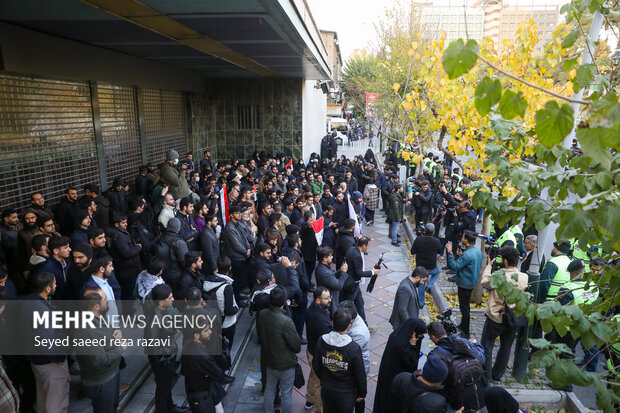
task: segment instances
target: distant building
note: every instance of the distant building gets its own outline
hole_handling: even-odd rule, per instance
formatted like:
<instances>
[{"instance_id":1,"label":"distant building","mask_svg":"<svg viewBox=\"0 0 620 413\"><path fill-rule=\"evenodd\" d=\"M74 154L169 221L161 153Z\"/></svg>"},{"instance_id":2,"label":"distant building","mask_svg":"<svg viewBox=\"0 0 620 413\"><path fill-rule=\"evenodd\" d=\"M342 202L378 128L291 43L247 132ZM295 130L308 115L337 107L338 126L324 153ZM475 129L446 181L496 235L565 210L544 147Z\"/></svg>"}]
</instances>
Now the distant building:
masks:
<instances>
[{"instance_id":1,"label":"distant building","mask_svg":"<svg viewBox=\"0 0 620 413\"><path fill-rule=\"evenodd\" d=\"M567 1L559 0L480 0L468 2L461 0L445 0L441 1L428 0L413 2L420 8L421 24L426 34L433 39L439 39L442 30L446 32L446 38L447 42L460 38L469 38L478 41L485 37L490 37L497 46L502 46L505 40L512 40L521 23L533 19L534 23L538 28L539 41L536 46L535 53L541 53L545 44L552 39L552 35L560 21L560 6Z\"/></svg>"},{"instance_id":2,"label":"distant building","mask_svg":"<svg viewBox=\"0 0 620 413\"><path fill-rule=\"evenodd\" d=\"M331 83L328 83L327 90L327 116L339 117L343 116L344 102L339 84L343 63L337 33L334 31L320 30L320 33L327 52L327 62L332 74Z\"/></svg>"}]
</instances>

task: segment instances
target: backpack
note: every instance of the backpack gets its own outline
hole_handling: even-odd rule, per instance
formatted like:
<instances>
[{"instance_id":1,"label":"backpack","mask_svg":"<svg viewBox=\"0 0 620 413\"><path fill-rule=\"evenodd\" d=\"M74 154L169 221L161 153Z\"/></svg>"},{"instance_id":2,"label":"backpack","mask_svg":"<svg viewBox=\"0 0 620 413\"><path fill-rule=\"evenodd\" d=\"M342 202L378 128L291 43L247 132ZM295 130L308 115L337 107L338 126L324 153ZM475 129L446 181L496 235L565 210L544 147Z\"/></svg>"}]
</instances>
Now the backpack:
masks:
<instances>
[{"instance_id":1,"label":"backpack","mask_svg":"<svg viewBox=\"0 0 620 413\"><path fill-rule=\"evenodd\" d=\"M165 239L165 237L163 234L154 239L150 246L151 254L163 259L169 262L170 256L170 248Z\"/></svg>"},{"instance_id":2,"label":"backpack","mask_svg":"<svg viewBox=\"0 0 620 413\"><path fill-rule=\"evenodd\" d=\"M203 300L207 301L208 300L213 300L217 302L217 291L223 286L229 283L226 282L228 281L224 281L219 284L213 288L209 290L205 290L203 286L203 292L202 297L203 295ZM218 307L219 309L219 304Z\"/></svg>"},{"instance_id":3,"label":"backpack","mask_svg":"<svg viewBox=\"0 0 620 413\"><path fill-rule=\"evenodd\" d=\"M485 406L483 394L484 390L488 385L483 363L476 356L464 339L453 339L453 352L451 353L445 348L438 346L438 356L448 365L448 376L444 383L450 405L457 409L464 406L464 413L472 412L476 412Z\"/></svg>"}]
</instances>

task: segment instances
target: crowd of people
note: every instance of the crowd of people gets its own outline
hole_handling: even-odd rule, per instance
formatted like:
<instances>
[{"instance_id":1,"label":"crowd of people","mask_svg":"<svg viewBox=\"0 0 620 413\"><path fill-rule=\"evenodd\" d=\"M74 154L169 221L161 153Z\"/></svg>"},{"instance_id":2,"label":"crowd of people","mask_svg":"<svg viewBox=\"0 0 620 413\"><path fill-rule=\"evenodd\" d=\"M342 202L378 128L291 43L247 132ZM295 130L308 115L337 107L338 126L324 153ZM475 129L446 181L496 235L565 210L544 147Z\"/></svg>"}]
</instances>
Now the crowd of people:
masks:
<instances>
[{"instance_id":1,"label":"crowd of people","mask_svg":"<svg viewBox=\"0 0 620 413\"><path fill-rule=\"evenodd\" d=\"M163 163L144 165L132 185L117 177L105 192L93 183L84 186L81 198L77 188L69 187L61 201L50 209L42 193L33 193L28 208L1 212L0 300L20 297L40 301L41 311L51 311L56 300L83 300L96 317L135 312L134 304L150 307L150 317L160 317L173 311L201 312L206 301L215 301L222 319L221 338L208 327L181 332L166 328L146 329L145 338L173 338L169 347L147 356L156 380L155 404L157 413L187 411L173 403L171 390L180 363L191 412L223 412L224 387L236 379L227 373L231 361L225 356L210 356L205 347L214 340L221 340L225 354L234 342L238 317L243 307L257 319L265 413L272 413L277 405L283 413L291 413L293 388L302 380L296 357L304 345L312 369L307 381L306 408L317 412L364 411L366 403L370 334L367 326L360 280L380 273L364 261L372 240L361 234L363 225L372 226L381 207L389 224L392 244L400 247L399 228L410 208L418 233L411 250L418 266L398 287L390 323L394 328L382 358L373 409L374 413L472 411L491 406L514 406L514 399L504 390L488 386L504 374L516 328L502 321L506 306L490 286L489 277L496 270L489 261L481 281L491 292L481 344L470 338L469 301L483 264L483 254L476 246L476 224L484 212L472 210L467 191L471 184L446 157L441 163L431 152L418 169L420 174L402 185L397 172L401 160L395 147L389 145L384 154L384 165L379 165L372 150L351 159L338 155L331 133L322 140L320 154L313 153L307 163L276 153L255 152L250 159L213 162L207 149L199 162L189 152L184 159L172 148ZM92 400L94 412L116 412L119 400L119 372L123 367L122 348L108 348L105 356L4 356L1 378L6 385L0 403L28 412L66 412L68 408L70 372L80 374L84 394ZM426 292L440 277L439 257L445 255L458 290L461 315L460 334L450 334L440 322L427 325L419 319ZM536 240L511 228L504 231L513 234L498 252L506 278L525 290L528 276L516 268L531 259ZM562 243L544 270L545 297L555 297L560 293L559 279L571 260L561 257L566 245ZM426 333L436 345L422 368L418 369L421 342ZM500 351L493 365L492 350L496 337L500 337ZM93 331L96 335L119 336L120 330ZM51 330L42 332L51 339L59 332ZM2 313L3 324L12 315Z\"/></svg>"}]
</instances>

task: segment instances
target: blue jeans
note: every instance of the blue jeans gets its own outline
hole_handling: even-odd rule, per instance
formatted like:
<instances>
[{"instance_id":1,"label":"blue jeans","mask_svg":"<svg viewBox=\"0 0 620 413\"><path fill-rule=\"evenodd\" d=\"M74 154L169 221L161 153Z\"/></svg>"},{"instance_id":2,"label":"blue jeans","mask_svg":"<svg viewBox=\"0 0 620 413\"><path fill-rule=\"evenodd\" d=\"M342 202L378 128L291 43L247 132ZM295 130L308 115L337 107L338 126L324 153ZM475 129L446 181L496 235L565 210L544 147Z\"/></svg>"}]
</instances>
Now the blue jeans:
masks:
<instances>
[{"instance_id":1,"label":"blue jeans","mask_svg":"<svg viewBox=\"0 0 620 413\"><path fill-rule=\"evenodd\" d=\"M274 413L274 401L276 394L276 387L279 381L280 386L281 400L281 413L292 413L292 393L295 375L295 367L282 371L274 370L268 367L267 368L267 381L264 396L264 413Z\"/></svg>"},{"instance_id":2,"label":"blue jeans","mask_svg":"<svg viewBox=\"0 0 620 413\"><path fill-rule=\"evenodd\" d=\"M398 241L397 235L400 224L400 222L395 221L393 222L392 223L392 228L391 233L392 243L397 243Z\"/></svg>"},{"instance_id":3,"label":"blue jeans","mask_svg":"<svg viewBox=\"0 0 620 413\"><path fill-rule=\"evenodd\" d=\"M586 370L590 372L595 372L598 364L600 353L595 345L592 349L584 349L584 356L583 361L586 362Z\"/></svg>"},{"instance_id":4,"label":"blue jeans","mask_svg":"<svg viewBox=\"0 0 620 413\"><path fill-rule=\"evenodd\" d=\"M418 292L419 302L422 307L425 303L425 291L426 287L432 288L438 278L440 274L440 269L437 265L433 270L428 270L429 276L429 280L427 285L423 284L418 288Z\"/></svg>"}]
</instances>

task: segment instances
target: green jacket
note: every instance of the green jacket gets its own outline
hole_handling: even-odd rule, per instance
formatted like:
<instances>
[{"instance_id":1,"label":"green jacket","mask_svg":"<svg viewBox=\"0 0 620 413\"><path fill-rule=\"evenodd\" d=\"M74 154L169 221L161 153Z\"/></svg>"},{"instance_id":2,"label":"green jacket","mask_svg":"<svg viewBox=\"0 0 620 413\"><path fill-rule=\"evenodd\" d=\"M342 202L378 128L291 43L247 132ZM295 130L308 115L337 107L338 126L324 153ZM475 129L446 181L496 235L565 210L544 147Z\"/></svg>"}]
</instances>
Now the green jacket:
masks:
<instances>
[{"instance_id":1,"label":"green jacket","mask_svg":"<svg viewBox=\"0 0 620 413\"><path fill-rule=\"evenodd\" d=\"M277 307L270 307L260 311L258 317L257 326L258 334L261 339L262 350L261 355L269 368L280 371L288 370L295 367L297 359L295 354L301 352L301 341L292 319L287 316L285 310Z\"/></svg>"},{"instance_id":2,"label":"green jacket","mask_svg":"<svg viewBox=\"0 0 620 413\"><path fill-rule=\"evenodd\" d=\"M114 377L115 374L119 372L122 351L121 347L114 346L110 346L113 329L105 327L105 323L101 328L97 327L101 324L97 318L93 322L97 328L92 329L88 328L82 329L77 329L73 339L93 339L100 340L105 337L106 346L91 348L86 355L77 355L77 359L80 367L80 374L84 385L97 385L105 383Z\"/></svg>"},{"instance_id":3,"label":"green jacket","mask_svg":"<svg viewBox=\"0 0 620 413\"><path fill-rule=\"evenodd\" d=\"M169 193L173 196L175 200L188 196L190 192L186 174L180 171L174 166L167 162L165 162L159 165L159 176L160 180L169 186Z\"/></svg>"},{"instance_id":4,"label":"green jacket","mask_svg":"<svg viewBox=\"0 0 620 413\"><path fill-rule=\"evenodd\" d=\"M394 222L399 222L403 219L404 209L403 198L401 193L396 192L392 192L390 196L390 200L388 216L389 221Z\"/></svg>"}]
</instances>

